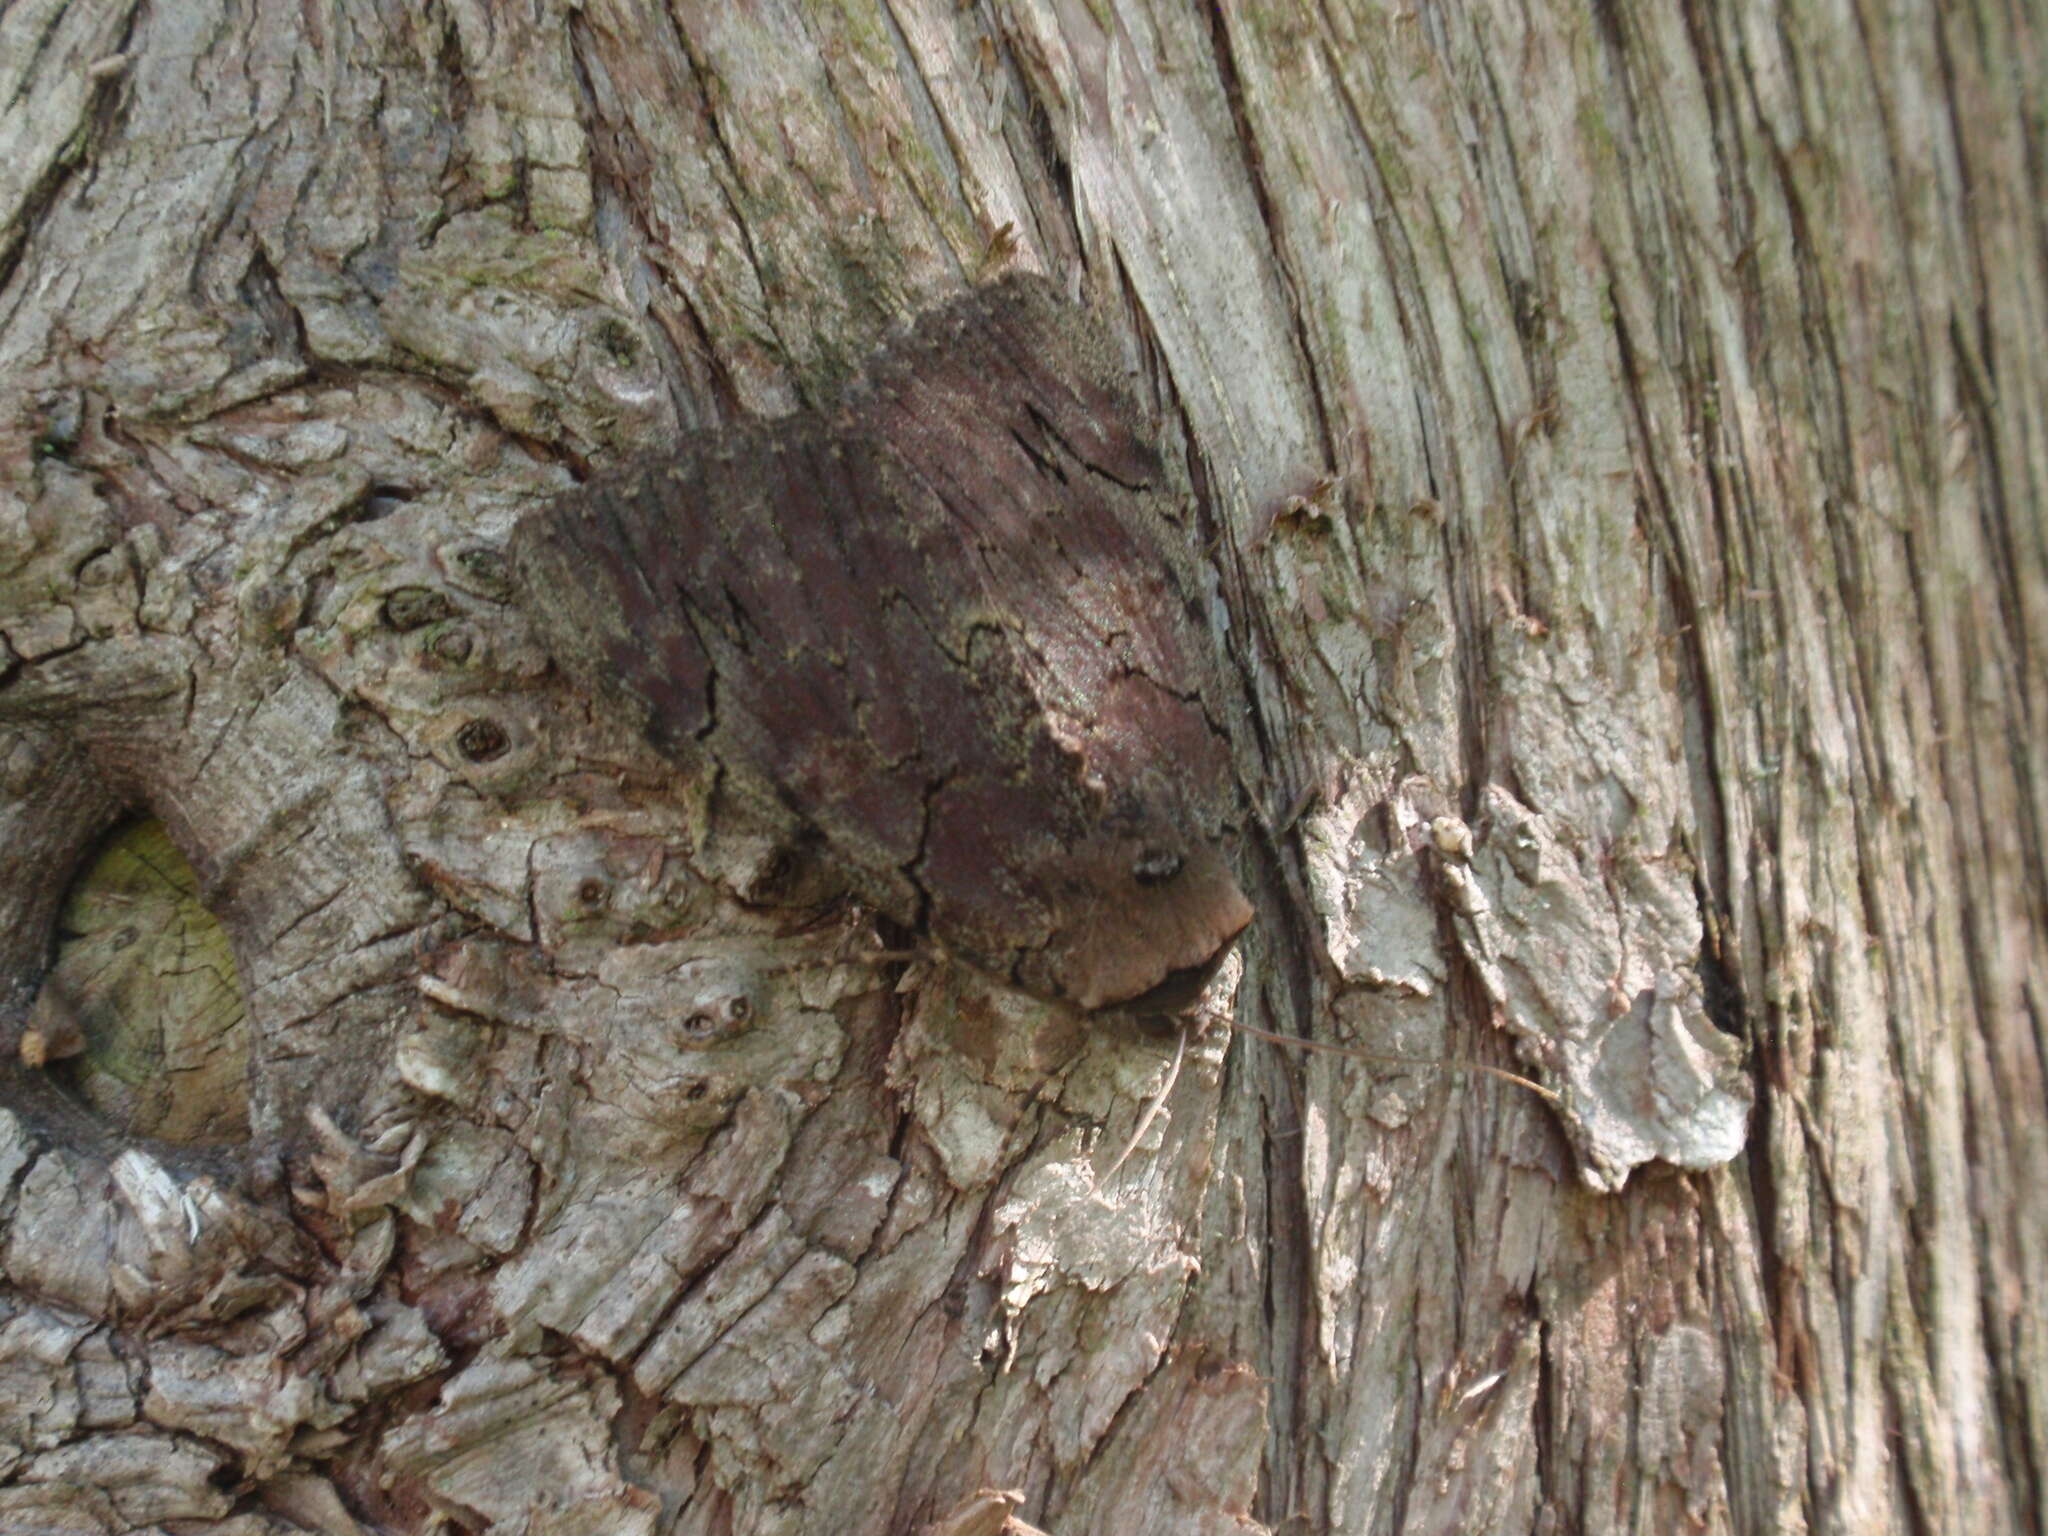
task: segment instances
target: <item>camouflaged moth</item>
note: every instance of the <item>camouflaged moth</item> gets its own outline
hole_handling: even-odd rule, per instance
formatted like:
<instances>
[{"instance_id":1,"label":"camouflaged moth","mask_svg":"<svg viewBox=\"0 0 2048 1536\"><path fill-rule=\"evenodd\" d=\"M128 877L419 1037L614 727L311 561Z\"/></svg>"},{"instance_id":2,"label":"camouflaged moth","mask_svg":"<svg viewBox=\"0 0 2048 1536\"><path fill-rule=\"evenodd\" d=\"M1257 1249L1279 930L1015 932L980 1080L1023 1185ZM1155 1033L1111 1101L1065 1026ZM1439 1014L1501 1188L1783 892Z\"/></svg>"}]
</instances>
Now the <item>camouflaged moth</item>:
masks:
<instances>
[{"instance_id":1,"label":"camouflaged moth","mask_svg":"<svg viewBox=\"0 0 2048 1536\"><path fill-rule=\"evenodd\" d=\"M658 748L814 832L858 895L897 922L1022 989L1092 1010L1122 1005L1163 1012L1190 1001L1252 916L1226 861L1232 776L1184 501L1172 493L1097 329L1041 279L1013 276L935 310L875 354L862 380L829 409L687 437L671 456L592 483L524 520L512 544L528 607L557 662L578 682L627 701Z\"/></svg>"}]
</instances>

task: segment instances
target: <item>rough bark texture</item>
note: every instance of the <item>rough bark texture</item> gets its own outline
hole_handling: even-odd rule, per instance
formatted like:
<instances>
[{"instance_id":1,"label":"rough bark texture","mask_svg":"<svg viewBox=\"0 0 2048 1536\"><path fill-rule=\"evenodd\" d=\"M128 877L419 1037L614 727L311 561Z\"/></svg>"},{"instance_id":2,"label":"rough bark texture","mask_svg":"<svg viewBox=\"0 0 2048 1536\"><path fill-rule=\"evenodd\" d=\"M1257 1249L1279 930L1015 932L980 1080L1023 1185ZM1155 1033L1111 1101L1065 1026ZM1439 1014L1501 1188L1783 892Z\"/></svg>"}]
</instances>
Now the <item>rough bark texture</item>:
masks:
<instances>
[{"instance_id":1,"label":"rough bark texture","mask_svg":"<svg viewBox=\"0 0 2048 1536\"><path fill-rule=\"evenodd\" d=\"M8 1065L0 1094L0 1528L10 1532L772 1532L1986 1531L2048 1528L2048 1137L2042 864L2048 742L2048 272L2041 14L2023 4L1196 6L1067 0L719 5L16 0L0 11L0 922ZM595 473L838 397L879 339L1009 265L1043 272L1093 308L1179 473L1242 715L1224 722L1249 801L1235 859L1258 918L1184 1041L1033 999L931 955L907 966L785 825L748 833L602 696L565 685L509 581L511 530ZM87 1093L103 910L142 887L66 885L138 813L161 821L230 941L246 1013L248 1139L217 1146L176 1078L153 1120ZM1225 1018L1409 1062L1377 1065L1229 1036ZM163 958L160 1041L203 1012ZM1439 1062L1521 1067L1553 1100Z\"/></svg>"}]
</instances>

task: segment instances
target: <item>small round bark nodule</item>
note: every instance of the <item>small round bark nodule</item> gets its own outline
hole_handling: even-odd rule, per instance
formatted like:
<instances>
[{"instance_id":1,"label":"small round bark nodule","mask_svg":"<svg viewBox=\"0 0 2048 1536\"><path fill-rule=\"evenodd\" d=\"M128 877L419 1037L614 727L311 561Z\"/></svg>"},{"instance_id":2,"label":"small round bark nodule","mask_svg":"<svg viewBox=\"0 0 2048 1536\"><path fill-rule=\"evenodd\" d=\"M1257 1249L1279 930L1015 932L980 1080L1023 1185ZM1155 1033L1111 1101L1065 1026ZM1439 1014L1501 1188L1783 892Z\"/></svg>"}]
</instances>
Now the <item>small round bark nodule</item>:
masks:
<instances>
[{"instance_id":1,"label":"small round bark nodule","mask_svg":"<svg viewBox=\"0 0 2048 1536\"><path fill-rule=\"evenodd\" d=\"M500 723L487 717L477 717L464 723L455 734L455 746L464 758L473 763L487 763L503 756L510 744L506 731Z\"/></svg>"}]
</instances>

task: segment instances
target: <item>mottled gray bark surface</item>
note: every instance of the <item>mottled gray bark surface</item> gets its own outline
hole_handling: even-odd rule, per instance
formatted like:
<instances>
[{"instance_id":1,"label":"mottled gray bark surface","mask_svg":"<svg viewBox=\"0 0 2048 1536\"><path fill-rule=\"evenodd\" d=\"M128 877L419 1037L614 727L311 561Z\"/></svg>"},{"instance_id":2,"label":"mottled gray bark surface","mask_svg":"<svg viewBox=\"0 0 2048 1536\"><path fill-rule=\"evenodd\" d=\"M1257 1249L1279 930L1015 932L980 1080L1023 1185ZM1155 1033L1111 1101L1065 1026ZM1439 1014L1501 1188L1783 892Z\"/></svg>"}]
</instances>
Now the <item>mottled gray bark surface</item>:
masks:
<instances>
[{"instance_id":1,"label":"mottled gray bark surface","mask_svg":"<svg viewBox=\"0 0 2048 1536\"><path fill-rule=\"evenodd\" d=\"M2048 312L2041 14L2026 4L1190 6L1063 0L726 5L12 2L0 9L0 960L0 1531L39 1532L785 1532L2000 1531L2048 1523L2043 898ZM1008 268L1045 272L1096 315L1187 498L1210 630L1233 675L1239 878L1258 915L1187 1040L1032 999L877 924L774 818L749 828L597 693L564 681L508 579L512 528L582 481L704 430L829 404L889 332ZM218 1030L221 971L200 907L225 929L247 1018L238 1040ZM1371 1062L1231 1036L1228 1021L1362 1050ZM1458 1063L1527 1071L1550 1099Z\"/></svg>"}]
</instances>

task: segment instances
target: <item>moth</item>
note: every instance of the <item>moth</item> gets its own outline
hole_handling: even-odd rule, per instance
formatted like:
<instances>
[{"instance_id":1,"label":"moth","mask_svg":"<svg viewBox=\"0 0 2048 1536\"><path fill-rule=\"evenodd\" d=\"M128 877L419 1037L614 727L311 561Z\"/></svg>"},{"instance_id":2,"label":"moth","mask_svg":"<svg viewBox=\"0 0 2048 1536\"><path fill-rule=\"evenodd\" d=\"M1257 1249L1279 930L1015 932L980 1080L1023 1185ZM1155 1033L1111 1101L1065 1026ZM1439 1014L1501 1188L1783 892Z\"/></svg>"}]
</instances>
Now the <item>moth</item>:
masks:
<instances>
[{"instance_id":1,"label":"moth","mask_svg":"<svg viewBox=\"0 0 2048 1536\"><path fill-rule=\"evenodd\" d=\"M1186 512L1121 387L1114 355L1095 326L1042 279L1017 275L951 301L884 345L837 403L780 420L692 434L669 456L591 482L523 519L512 541L512 561L543 643L573 680L623 702L663 753L815 834L861 899L943 949L1031 993L1088 1009L1185 1007L1252 917L1226 858L1233 779Z\"/></svg>"}]
</instances>

